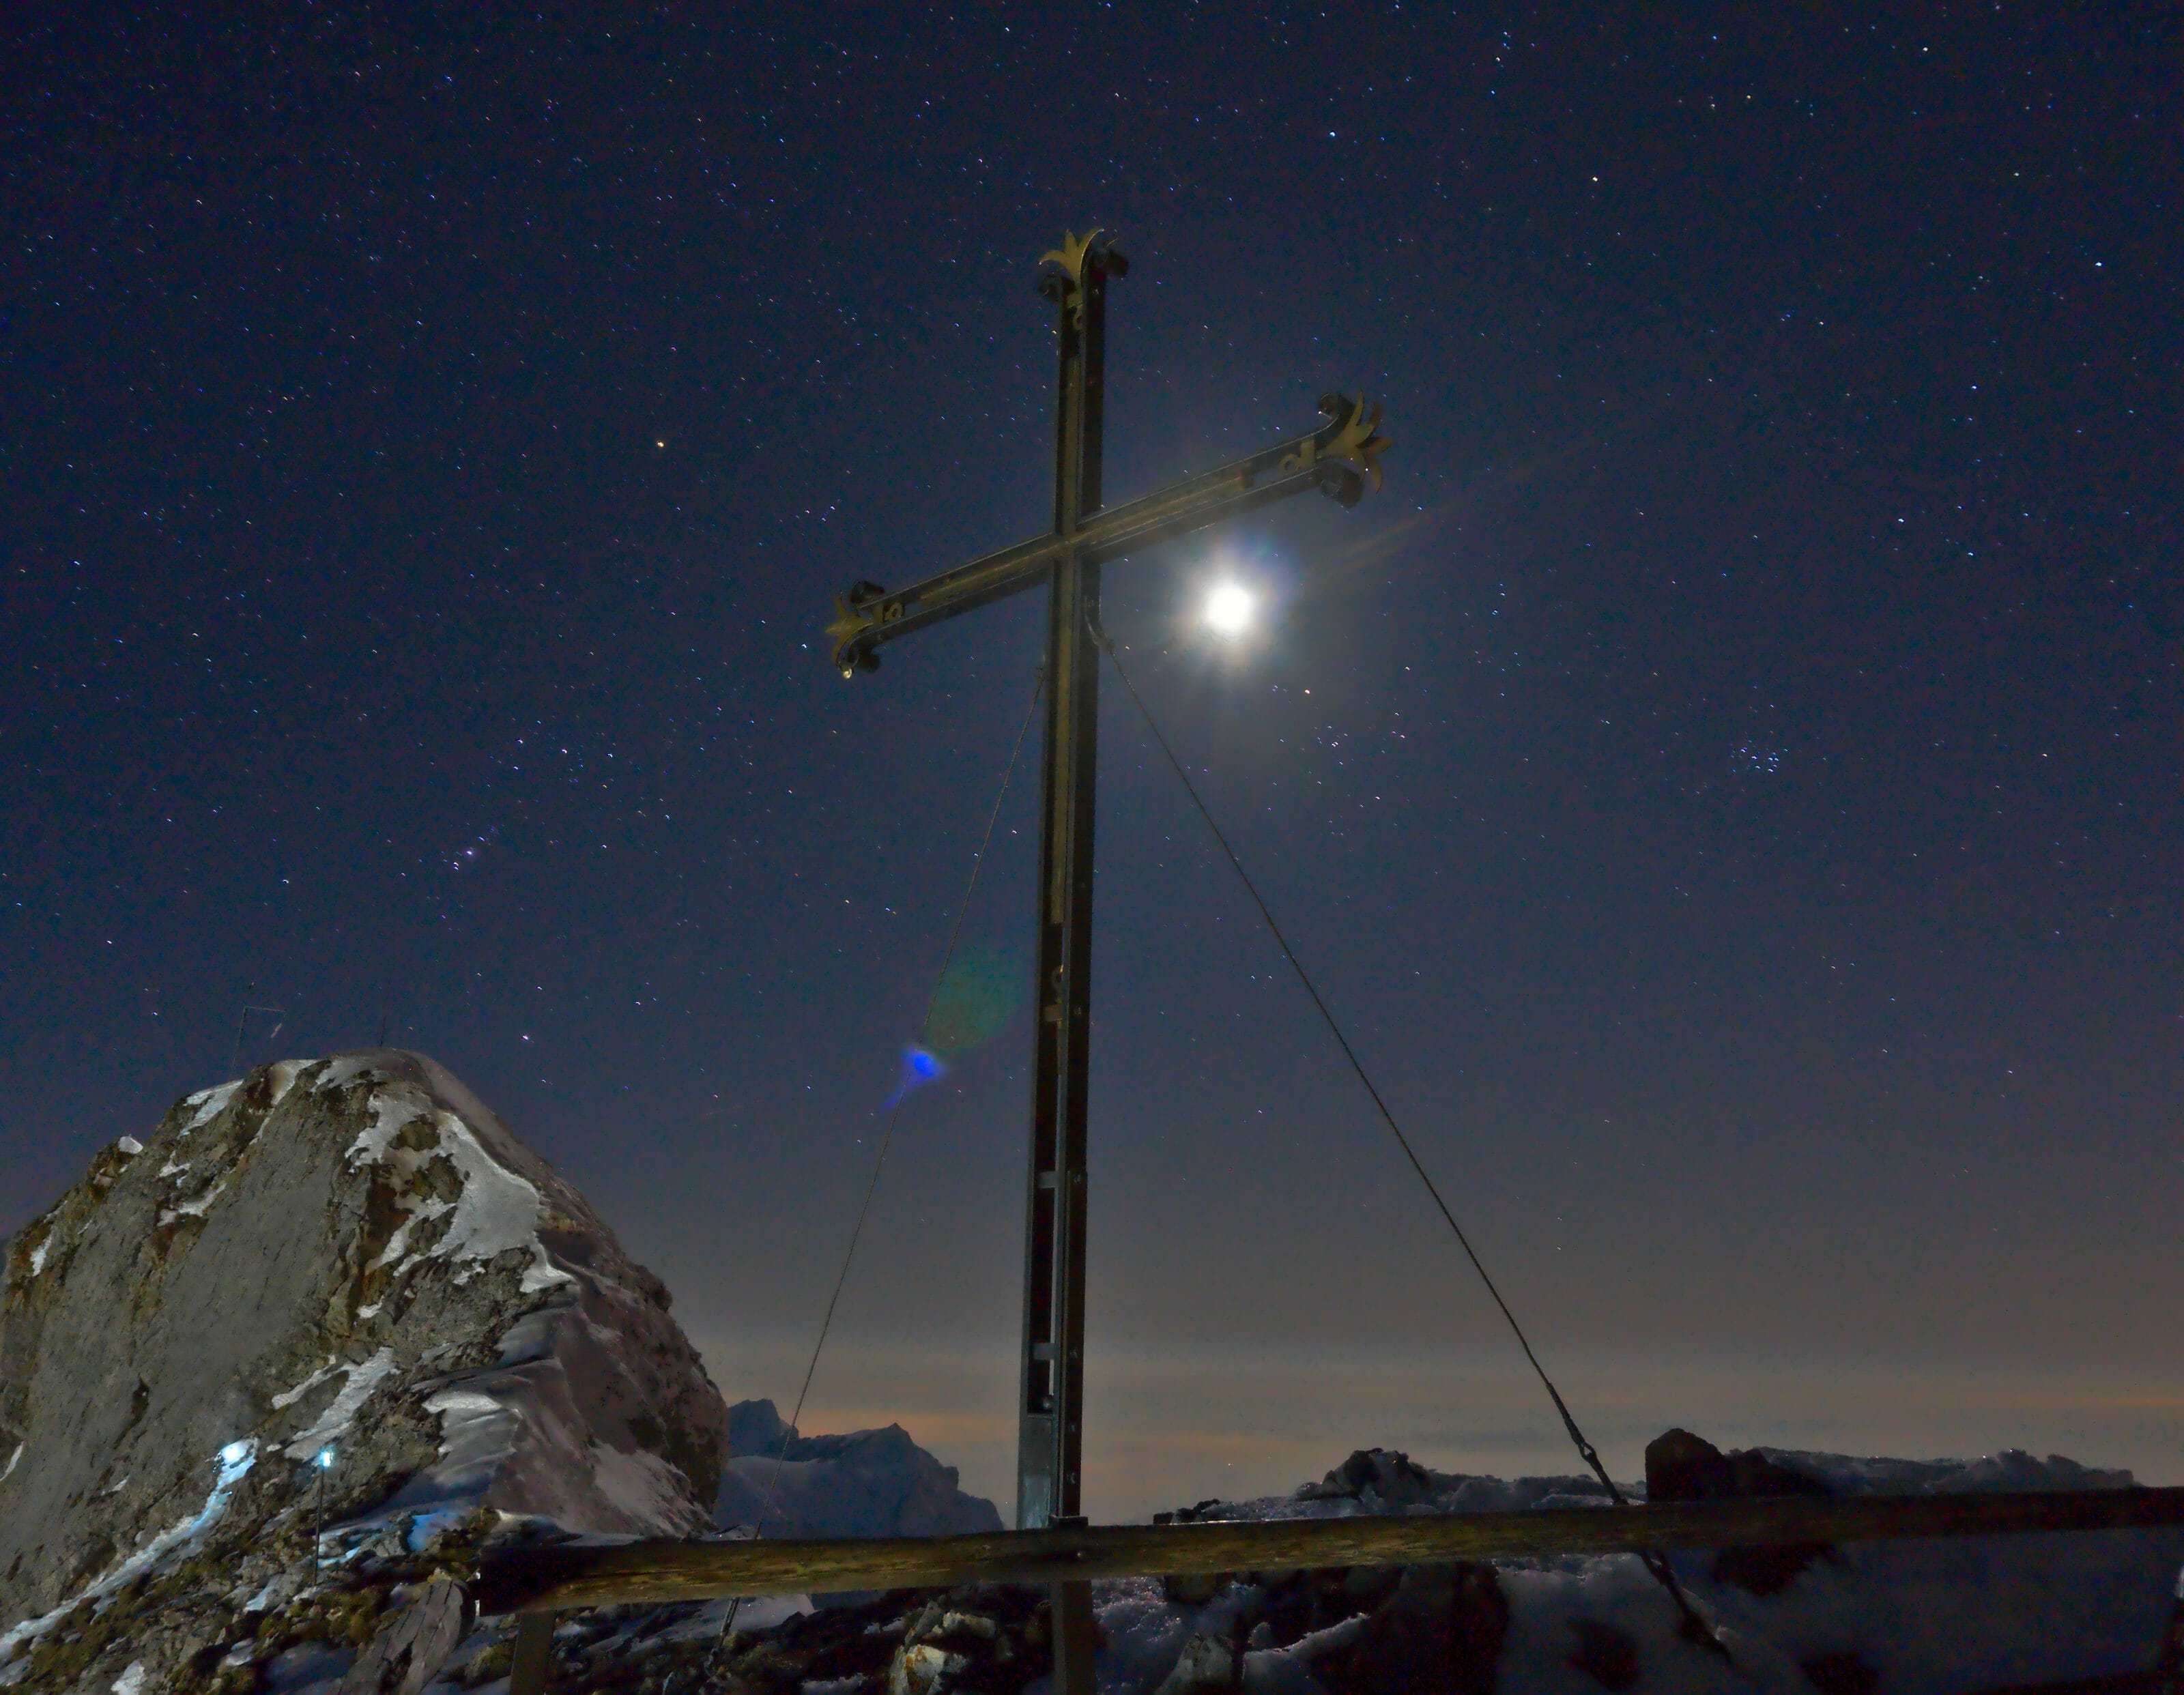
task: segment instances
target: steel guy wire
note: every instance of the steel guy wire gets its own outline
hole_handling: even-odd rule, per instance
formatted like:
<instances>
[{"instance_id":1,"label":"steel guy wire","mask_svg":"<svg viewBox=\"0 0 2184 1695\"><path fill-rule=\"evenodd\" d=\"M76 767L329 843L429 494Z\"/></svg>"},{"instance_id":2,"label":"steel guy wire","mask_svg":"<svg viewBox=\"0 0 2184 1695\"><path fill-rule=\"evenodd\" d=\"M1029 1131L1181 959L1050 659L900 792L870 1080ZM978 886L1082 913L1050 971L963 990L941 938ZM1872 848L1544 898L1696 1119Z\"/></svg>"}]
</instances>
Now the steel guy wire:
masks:
<instances>
[{"instance_id":1,"label":"steel guy wire","mask_svg":"<svg viewBox=\"0 0 2184 1695\"><path fill-rule=\"evenodd\" d=\"M1091 633L1107 656L1152 736L1257 909L1276 945L1291 967L1323 1022L1511 1331L1560 1417L1570 1440L1618 1507L1629 1504L1537 1357L1524 1330L1286 936L1265 900L1135 687L1111 636L1095 624ZM1684 1634L1729 1659L1726 1648L1683 1590L1664 1554L1652 1549L1641 1551L1641 1561L1679 1606Z\"/></svg>"},{"instance_id":2,"label":"steel guy wire","mask_svg":"<svg viewBox=\"0 0 2184 1695\"><path fill-rule=\"evenodd\" d=\"M790 1418L787 1420L757 1516L754 1535L762 1537L765 1518L773 1502L790 1442L794 1435L884 1169L906 1094L899 1094L890 1109L871 1172ZM1024 741L1043 691L1045 673L1043 665L1036 675L1033 693L1013 742L1003 775L976 853L919 1026L922 1036L929 1026L956 951ZM743 1598L733 1599L715 1645L724 1643L732 1630Z\"/></svg>"}]
</instances>

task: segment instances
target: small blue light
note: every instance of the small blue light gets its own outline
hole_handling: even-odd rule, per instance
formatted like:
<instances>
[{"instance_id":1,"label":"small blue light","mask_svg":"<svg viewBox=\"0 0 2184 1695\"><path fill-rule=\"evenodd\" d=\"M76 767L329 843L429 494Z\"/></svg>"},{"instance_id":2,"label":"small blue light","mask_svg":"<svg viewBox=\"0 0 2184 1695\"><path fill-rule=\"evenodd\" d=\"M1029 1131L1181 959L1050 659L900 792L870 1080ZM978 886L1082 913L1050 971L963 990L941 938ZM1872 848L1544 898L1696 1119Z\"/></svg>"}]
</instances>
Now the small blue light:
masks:
<instances>
[{"instance_id":1,"label":"small blue light","mask_svg":"<svg viewBox=\"0 0 2184 1695\"><path fill-rule=\"evenodd\" d=\"M897 1086L880 1109L884 1112L891 1111L913 1090L922 1084L946 1075L948 1067L937 1053L918 1044L906 1044L902 1051L902 1066Z\"/></svg>"},{"instance_id":2,"label":"small blue light","mask_svg":"<svg viewBox=\"0 0 2184 1695\"><path fill-rule=\"evenodd\" d=\"M250 1454L252 1446L246 1441L237 1441L227 1445L220 1451L219 1457L222 1463L230 1466L238 1464Z\"/></svg>"},{"instance_id":3,"label":"small blue light","mask_svg":"<svg viewBox=\"0 0 2184 1695\"><path fill-rule=\"evenodd\" d=\"M312 1464L320 1470L331 1469L335 1462L335 1453L333 1449L331 1447L320 1449L313 1458Z\"/></svg>"}]
</instances>

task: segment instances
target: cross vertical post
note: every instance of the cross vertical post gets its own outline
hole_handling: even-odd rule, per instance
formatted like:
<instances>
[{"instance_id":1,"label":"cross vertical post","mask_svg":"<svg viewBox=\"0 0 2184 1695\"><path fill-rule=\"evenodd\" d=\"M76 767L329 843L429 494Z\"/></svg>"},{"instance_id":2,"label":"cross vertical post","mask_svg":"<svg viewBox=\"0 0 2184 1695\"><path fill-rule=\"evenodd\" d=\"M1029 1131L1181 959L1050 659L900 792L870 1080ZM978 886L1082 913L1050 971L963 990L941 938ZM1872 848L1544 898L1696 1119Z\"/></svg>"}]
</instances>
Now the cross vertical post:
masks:
<instances>
[{"instance_id":1,"label":"cross vertical post","mask_svg":"<svg viewBox=\"0 0 2184 1695\"><path fill-rule=\"evenodd\" d=\"M1034 1529L1080 1518L1087 1198L1087 1130L1099 656L1089 635L1099 616L1100 564L1069 542L1101 502L1106 281L1127 263L1095 236L1066 245L1044 287L1058 308L1058 363L1054 530L1065 546L1051 572L1046 651L1047 686L1034 1006L1034 1050L1020 1387L1017 1528ZM1092 1636L1089 1586L1056 1584L1051 1596L1056 1695L1090 1691Z\"/></svg>"},{"instance_id":2,"label":"cross vertical post","mask_svg":"<svg viewBox=\"0 0 2184 1695\"><path fill-rule=\"evenodd\" d=\"M1098 616L1100 565L1067 546L1051 570L1046 651L1047 691L1034 998L1034 1048L1020 1389L1017 1527L1034 1530L1080 1514L1088 1090L1098 672L1090 627ZM1045 288L1058 307L1058 385L1054 525L1057 536L1072 537L1100 502L1105 285L1121 258L1091 239L1068 246Z\"/></svg>"},{"instance_id":3,"label":"cross vertical post","mask_svg":"<svg viewBox=\"0 0 2184 1695\"><path fill-rule=\"evenodd\" d=\"M861 579L835 597L831 659L844 678L878 669L881 646L1043 583L1049 586L1034 1068L1019 1414L1017 1525L1021 1531L1081 1524L1089 1060L1100 570L1103 565L1312 490L1349 508L1382 482L1379 406L1331 393L1319 402L1324 423L1303 434L1107 509L1101 489L1106 286L1127 274L1128 261L1095 230L1045 255L1042 291L1057 306L1059 374L1052 529L895 591ZM1052 1592L1056 1695L1092 1695L1094 1628L1089 1584L1064 1581Z\"/></svg>"}]
</instances>

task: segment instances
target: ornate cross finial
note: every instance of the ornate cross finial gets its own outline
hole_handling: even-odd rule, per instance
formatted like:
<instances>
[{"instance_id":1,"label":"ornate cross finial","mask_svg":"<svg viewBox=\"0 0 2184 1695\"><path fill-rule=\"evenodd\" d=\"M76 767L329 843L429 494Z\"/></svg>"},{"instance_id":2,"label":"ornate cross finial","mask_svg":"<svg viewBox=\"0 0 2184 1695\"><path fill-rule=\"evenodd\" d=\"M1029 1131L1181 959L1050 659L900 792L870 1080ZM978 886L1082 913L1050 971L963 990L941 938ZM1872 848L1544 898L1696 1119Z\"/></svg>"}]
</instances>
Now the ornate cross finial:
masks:
<instances>
[{"instance_id":1,"label":"ornate cross finial","mask_svg":"<svg viewBox=\"0 0 2184 1695\"><path fill-rule=\"evenodd\" d=\"M1354 467L1376 493L1383 487L1383 474L1377 460L1390 442L1377 431L1383 413L1379 404L1363 395L1354 403L1338 393L1323 397L1319 409L1327 415L1342 420L1339 429L1325 442L1310 438L1300 444L1297 451L1282 459L1281 469L1286 472L1300 471L1329 460L1344 461ZM1355 492L1343 504L1354 504Z\"/></svg>"},{"instance_id":2,"label":"ornate cross finial","mask_svg":"<svg viewBox=\"0 0 2184 1695\"><path fill-rule=\"evenodd\" d=\"M1112 275L1120 277L1128 274L1128 259L1112 245L1103 228L1094 227L1080 239L1072 231L1066 231L1061 248L1043 253L1040 264L1056 265L1072 287L1081 287L1087 258L1094 260Z\"/></svg>"}]
</instances>

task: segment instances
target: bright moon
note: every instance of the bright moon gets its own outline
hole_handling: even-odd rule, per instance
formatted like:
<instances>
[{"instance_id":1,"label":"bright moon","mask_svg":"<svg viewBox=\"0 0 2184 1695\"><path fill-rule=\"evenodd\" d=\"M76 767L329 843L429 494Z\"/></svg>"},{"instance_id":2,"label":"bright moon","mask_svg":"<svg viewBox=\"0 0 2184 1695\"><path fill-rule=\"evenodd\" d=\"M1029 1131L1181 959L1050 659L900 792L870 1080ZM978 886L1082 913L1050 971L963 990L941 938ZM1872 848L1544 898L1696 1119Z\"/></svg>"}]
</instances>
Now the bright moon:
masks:
<instances>
[{"instance_id":1,"label":"bright moon","mask_svg":"<svg viewBox=\"0 0 2184 1695\"><path fill-rule=\"evenodd\" d=\"M1203 614L1206 625L1217 633L1228 637L1240 635L1250 624L1256 603L1251 592L1235 582L1223 582L1214 586L1206 597Z\"/></svg>"}]
</instances>

